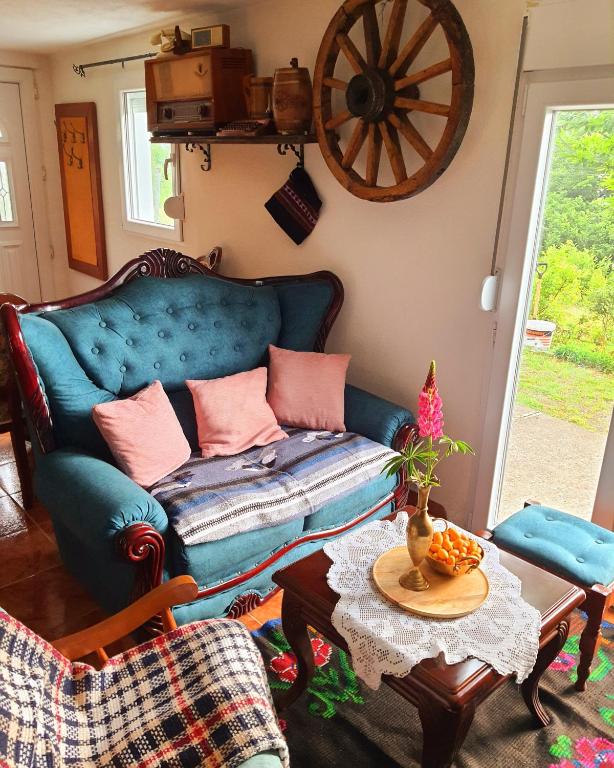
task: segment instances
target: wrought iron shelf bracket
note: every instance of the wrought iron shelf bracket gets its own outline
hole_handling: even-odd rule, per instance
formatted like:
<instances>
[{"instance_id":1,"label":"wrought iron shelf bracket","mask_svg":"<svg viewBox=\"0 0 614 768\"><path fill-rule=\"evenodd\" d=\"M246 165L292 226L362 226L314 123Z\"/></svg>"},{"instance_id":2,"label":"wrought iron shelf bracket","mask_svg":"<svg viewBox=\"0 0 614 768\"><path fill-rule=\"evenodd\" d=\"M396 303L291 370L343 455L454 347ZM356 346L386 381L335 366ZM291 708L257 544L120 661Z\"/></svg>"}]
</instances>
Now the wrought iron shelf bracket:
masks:
<instances>
[{"instance_id":1,"label":"wrought iron shelf bracket","mask_svg":"<svg viewBox=\"0 0 614 768\"><path fill-rule=\"evenodd\" d=\"M212 168L212 146L210 142L202 143L193 141L191 142L185 142L185 147L188 152L192 153L198 150L203 153L203 160L200 166L203 172L209 172ZM277 151L280 156L285 156L291 153L295 155L298 161L297 167L304 168L305 164L305 157L304 144L280 143L277 146ZM222 142L212 142L215 143L224 143Z\"/></svg>"},{"instance_id":2,"label":"wrought iron shelf bracket","mask_svg":"<svg viewBox=\"0 0 614 768\"><path fill-rule=\"evenodd\" d=\"M212 161L211 144L208 143L204 145L199 143L190 142L185 144L186 150L192 153L196 150L202 151L203 155L203 160L200 165L202 172L210 172L212 167Z\"/></svg>"},{"instance_id":3,"label":"wrought iron shelf bracket","mask_svg":"<svg viewBox=\"0 0 614 768\"><path fill-rule=\"evenodd\" d=\"M286 156L290 151L297 157L298 161L297 167L304 168L305 164L304 144L295 145L286 143L287 144L277 144L277 152L282 156Z\"/></svg>"}]
</instances>

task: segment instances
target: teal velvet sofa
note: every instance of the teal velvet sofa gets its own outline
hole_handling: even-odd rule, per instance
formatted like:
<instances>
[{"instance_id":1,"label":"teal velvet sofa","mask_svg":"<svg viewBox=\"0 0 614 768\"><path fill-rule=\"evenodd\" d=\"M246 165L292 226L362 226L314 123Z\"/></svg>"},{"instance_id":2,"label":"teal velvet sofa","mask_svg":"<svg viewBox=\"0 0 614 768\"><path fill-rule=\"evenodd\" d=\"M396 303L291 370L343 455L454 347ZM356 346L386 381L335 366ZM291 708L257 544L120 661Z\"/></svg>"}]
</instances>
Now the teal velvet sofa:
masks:
<instances>
[{"instance_id":1,"label":"teal velvet sofa","mask_svg":"<svg viewBox=\"0 0 614 768\"><path fill-rule=\"evenodd\" d=\"M117 275L97 290L56 303L1 308L9 345L29 425L35 456L34 491L50 513L63 562L106 610L115 611L167 578L189 573L199 585L198 601L175 609L178 623L222 615L237 616L252 609L273 591L272 573L322 546L327 540L371 519L380 518L407 501L408 487L404 477L379 477L337 499L310 516L186 548L169 525L167 514L155 497L131 481L116 466L90 415L93 405L131 395L155 379L161 380L194 451L199 447L192 399L184 380L215 378L265 365L268 343L298 351L323 351L327 336L343 302L343 286L332 273L247 280L220 277L184 255L160 248L129 262ZM410 411L350 385L346 388L345 427L378 443L399 449L415 436L414 420Z\"/></svg>"}]
</instances>

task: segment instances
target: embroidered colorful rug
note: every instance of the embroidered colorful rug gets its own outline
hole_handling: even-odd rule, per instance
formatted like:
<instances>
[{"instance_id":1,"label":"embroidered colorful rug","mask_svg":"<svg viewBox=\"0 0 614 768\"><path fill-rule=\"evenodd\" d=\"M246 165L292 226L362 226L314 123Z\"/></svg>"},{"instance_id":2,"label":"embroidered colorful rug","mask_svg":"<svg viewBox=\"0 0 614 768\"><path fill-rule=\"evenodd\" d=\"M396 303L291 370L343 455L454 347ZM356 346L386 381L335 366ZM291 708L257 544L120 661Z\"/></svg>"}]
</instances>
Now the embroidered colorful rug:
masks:
<instances>
[{"instance_id":1,"label":"embroidered colorful rug","mask_svg":"<svg viewBox=\"0 0 614 768\"><path fill-rule=\"evenodd\" d=\"M541 699L554 719L548 728L536 729L515 684L511 682L503 686L479 706L473 723L455 764L456 768L614 768L614 623L604 622L602 643L585 692L577 694L573 687L579 655L579 637L584 625L582 615L576 614L573 619L569 637L561 653L542 678ZM282 713L282 726L289 745L292 768L315 768L320 766L348 768L419 768L422 739L416 708L384 684L374 693L354 675L348 655L315 633L311 638L317 670L308 689L290 709ZM279 620L272 620L253 635L265 661L270 686L274 694L288 688L296 677L296 661L283 634Z\"/></svg>"}]
</instances>

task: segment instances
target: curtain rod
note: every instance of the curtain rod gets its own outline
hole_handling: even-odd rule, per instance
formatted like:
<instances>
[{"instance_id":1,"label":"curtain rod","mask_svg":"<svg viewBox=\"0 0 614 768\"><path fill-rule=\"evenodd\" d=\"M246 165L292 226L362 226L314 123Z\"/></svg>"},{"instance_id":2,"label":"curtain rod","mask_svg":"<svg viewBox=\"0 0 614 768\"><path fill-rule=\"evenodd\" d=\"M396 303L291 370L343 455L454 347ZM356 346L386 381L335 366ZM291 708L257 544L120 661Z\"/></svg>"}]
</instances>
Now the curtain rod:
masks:
<instances>
[{"instance_id":1,"label":"curtain rod","mask_svg":"<svg viewBox=\"0 0 614 768\"><path fill-rule=\"evenodd\" d=\"M126 62L127 62L155 57L157 54L153 52L126 57L83 64L72 64L73 72L83 78L86 76L85 69L121 63L123 68Z\"/></svg>"}]
</instances>

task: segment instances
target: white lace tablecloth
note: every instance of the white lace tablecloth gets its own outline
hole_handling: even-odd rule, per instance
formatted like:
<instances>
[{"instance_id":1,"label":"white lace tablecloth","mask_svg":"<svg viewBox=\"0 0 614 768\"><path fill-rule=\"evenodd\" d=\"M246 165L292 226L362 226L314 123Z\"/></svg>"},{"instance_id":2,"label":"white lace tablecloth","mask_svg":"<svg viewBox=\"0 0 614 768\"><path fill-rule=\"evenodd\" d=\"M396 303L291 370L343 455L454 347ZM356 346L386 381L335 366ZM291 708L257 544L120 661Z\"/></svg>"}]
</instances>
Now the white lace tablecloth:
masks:
<instances>
[{"instance_id":1,"label":"white lace tablecloth","mask_svg":"<svg viewBox=\"0 0 614 768\"><path fill-rule=\"evenodd\" d=\"M540 612L521 598L520 580L500 564L498 551L495 546L471 534L464 533L478 540L484 551L481 567L489 579L490 591L485 603L472 614L458 619L437 620L415 616L387 601L379 592L372 579L372 566L379 556L393 547L406 544L405 532L408 516L406 512L400 512L394 521L376 521L325 545L324 550L333 563L327 575L329 586L341 596L332 615L332 624L348 643L355 672L371 688L378 689L383 673L403 677L421 660L443 654L446 664L457 663L471 656L489 664L502 675L514 674L521 683L532 671L538 653L541 622Z\"/></svg>"}]
</instances>

